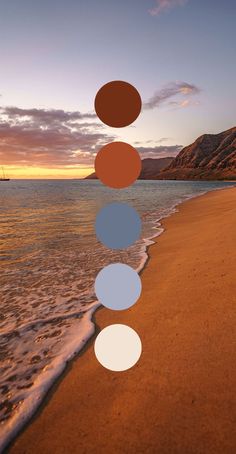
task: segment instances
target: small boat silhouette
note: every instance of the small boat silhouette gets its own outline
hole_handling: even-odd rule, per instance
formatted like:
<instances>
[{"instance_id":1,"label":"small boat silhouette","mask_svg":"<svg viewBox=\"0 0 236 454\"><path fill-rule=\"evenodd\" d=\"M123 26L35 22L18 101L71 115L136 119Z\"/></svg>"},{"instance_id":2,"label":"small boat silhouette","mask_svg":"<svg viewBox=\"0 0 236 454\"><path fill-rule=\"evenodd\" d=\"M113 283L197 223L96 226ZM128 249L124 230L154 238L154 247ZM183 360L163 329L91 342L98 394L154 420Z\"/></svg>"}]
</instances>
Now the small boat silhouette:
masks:
<instances>
[{"instance_id":1,"label":"small boat silhouette","mask_svg":"<svg viewBox=\"0 0 236 454\"><path fill-rule=\"evenodd\" d=\"M0 181L9 181L10 179L11 178L7 178L5 175L4 169L2 166L2 177L0 177Z\"/></svg>"}]
</instances>

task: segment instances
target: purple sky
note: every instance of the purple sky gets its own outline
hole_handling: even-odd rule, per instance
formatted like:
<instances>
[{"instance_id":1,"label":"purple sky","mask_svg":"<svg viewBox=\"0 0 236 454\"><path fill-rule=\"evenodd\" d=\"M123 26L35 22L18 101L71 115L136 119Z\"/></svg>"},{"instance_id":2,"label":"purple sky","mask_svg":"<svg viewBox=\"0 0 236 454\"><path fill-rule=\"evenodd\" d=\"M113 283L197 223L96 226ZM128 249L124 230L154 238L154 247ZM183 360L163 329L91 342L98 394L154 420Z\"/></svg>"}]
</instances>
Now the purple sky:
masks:
<instances>
[{"instance_id":1,"label":"purple sky","mask_svg":"<svg viewBox=\"0 0 236 454\"><path fill-rule=\"evenodd\" d=\"M184 0L129 0L116 2L108 0L66 0L42 0L38 3L27 0L1 0L0 5L0 46L1 66L0 89L0 164L4 165L13 176L83 176L92 167L95 154L102 145L112 140L123 140L138 148L142 156L156 157L176 154L181 147L190 143L203 133L216 133L235 125L235 33L236 1ZM97 119L93 109L93 100L98 89L105 83L115 79L126 80L136 86L143 100L142 114L132 126L118 130L106 127Z\"/></svg>"}]
</instances>

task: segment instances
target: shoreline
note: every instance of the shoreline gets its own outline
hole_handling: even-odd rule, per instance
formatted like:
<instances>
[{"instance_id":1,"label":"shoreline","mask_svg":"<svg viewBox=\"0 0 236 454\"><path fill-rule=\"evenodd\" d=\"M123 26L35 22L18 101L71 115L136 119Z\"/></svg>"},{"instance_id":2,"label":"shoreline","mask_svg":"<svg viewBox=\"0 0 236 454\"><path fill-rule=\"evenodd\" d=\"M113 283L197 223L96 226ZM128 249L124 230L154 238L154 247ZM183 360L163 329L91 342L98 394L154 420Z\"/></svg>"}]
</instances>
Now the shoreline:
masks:
<instances>
[{"instance_id":1,"label":"shoreline","mask_svg":"<svg viewBox=\"0 0 236 454\"><path fill-rule=\"evenodd\" d=\"M78 363L77 358L82 357L78 360L81 361L81 358L86 356L87 350L91 350L93 343L94 336L98 332L100 323L99 322L102 316L99 309L104 309L102 306L100 306L93 317L92 321L94 322L95 317L95 332L89 340L84 348L77 354L75 358L71 360L69 364L67 364L65 369L61 375L52 386L38 409L25 428L20 433L17 438L14 439L9 446L10 448L10 452L23 452L17 450L18 440L24 439L24 435L34 426L34 422L41 418L43 418L44 412L53 400L53 396L60 392L60 385L70 377L70 371L74 369ZM165 224L169 224L171 219L177 215L183 211L183 207L197 200L203 200L204 197L209 197L212 195L223 192L223 190L214 190L198 196L189 198L181 203L176 205L172 213L158 221L162 224L156 228L164 227L164 231L156 235L151 239L152 243L146 247L147 258L140 274L143 275L150 266L149 264L150 256L152 257L152 250L158 245L165 234L166 233ZM115 320L119 318L116 314L111 315L109 310L108 319L112 318ZM235 192L236 188L223 188L226 189L230 189ZM123 311L127 313L127 323L129 318L127 311ZM111 374L107 370L104 375ZM115 373L114 380L118 378ZM29 448L29 446L25 446L25 450ZM101 366L96 365L99 370ZM103 320L101 324L105 324ZM23 451L27 453L31 451ZM78 388L80 385L78 381ZM40 452L39 450L34 452ZM132 313L132 308L130 312ZM102 312L104 315L104 310ZM139 362L137 366L138 368Z\"/></svg>"},{"instance_id":2,"label":"shoreline","mask_svg":"<svg viewBox=\"0 0 236 454\"><path fill-rule=\"evenodd\" d=\"M75 338L71 343L72 347L68 349L68 353L63 357L55 358L47 369L46 373L38 377L30 394L25 400L19 410L10 421L10 425L5 427L3 431L4 441L0 443L0 452L10 445L27 426L35 416L43 405L54 386L66 372L68 365L82 353L90 339L94 337L96 330L96 323L94 319L95 312L104 307L96 300L90 303L90 307L86 312L84 316L84 324L90 325L84 337L82 334L77 342ZM164 232L162 221L168 218L178 211L178 208L185 202L201 196L215 190L228 189L228 187L224 188L216 188L204 191L198 194L192 194L179 199L174 205L168 208L166 213L157 218L153 223L153 234L143 239L143 243L139 251L140 257L140 262L136 269L137 273L141 274L149 263L149 248L156 242L158 237ZM26 325L21 327L25 329Z\"/></svg>"}]
</instances>

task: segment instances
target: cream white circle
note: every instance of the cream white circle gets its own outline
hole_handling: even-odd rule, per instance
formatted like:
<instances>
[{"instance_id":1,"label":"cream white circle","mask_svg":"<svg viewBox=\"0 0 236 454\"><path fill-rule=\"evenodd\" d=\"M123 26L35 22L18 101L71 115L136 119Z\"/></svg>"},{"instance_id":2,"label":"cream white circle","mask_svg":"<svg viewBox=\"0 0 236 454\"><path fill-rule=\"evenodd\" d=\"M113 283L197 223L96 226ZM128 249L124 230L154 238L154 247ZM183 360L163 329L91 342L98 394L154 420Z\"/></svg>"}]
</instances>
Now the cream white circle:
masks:
<instances>
[{"instance_id":1,"label":"cream white circle","mask_svg":"<svg viewBox=\"0 0 236 454\"><path fill-rule=\"evenodd\" d=\"M135 330L126 325L120 324L114 324L106 327L99 333L95 341L94 349L96 357L100 364L106 368L113 371L124 371L134 366L139 359L141 354L142 348L141 340Z\"/></svg>"}]
</instances>

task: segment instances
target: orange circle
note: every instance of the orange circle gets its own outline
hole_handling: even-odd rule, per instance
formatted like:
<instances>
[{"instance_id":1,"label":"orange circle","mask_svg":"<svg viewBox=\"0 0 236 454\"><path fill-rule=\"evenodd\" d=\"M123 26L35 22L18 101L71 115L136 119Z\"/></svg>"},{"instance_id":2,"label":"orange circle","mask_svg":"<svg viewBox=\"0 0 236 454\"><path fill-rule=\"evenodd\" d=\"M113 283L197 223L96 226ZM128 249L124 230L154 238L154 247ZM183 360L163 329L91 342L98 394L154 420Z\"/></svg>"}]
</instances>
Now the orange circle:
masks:
<instances>
[{"instance_id":1,"label":"orange circle","mask_svg":"<svg viewBox=\"0 0 236 454\"><path fill-rule=\"evenodd\" d=\"M138 152L129 144L122 142L113 142L102 147L98 153L95 160L95 171L97 176L103 183L109 187L119 189L124 188L132 184L138 177L141 171L141 160Z\"/></svg>"},{"instance_id":2,"label":"orange circle","mask_svg":"<svg viewBox=\"0 0 236 454\"><path fill-rule=\"evenodd\" d=\"M102 122L109 126L118 128L127 126L134 122L140 113L142 103L141 98L136 88L127 82L121 81L111 81L100 88L95 98L95 111Z\"/></svg>"}]
</instances>

